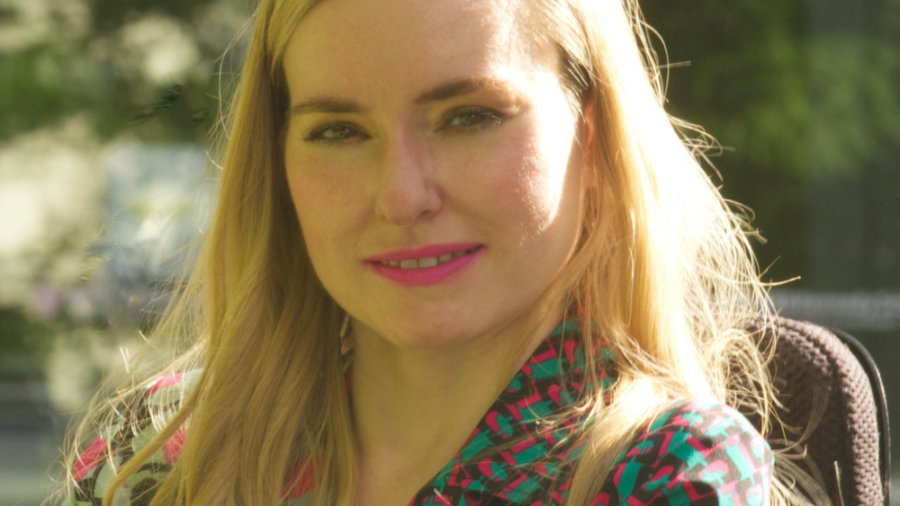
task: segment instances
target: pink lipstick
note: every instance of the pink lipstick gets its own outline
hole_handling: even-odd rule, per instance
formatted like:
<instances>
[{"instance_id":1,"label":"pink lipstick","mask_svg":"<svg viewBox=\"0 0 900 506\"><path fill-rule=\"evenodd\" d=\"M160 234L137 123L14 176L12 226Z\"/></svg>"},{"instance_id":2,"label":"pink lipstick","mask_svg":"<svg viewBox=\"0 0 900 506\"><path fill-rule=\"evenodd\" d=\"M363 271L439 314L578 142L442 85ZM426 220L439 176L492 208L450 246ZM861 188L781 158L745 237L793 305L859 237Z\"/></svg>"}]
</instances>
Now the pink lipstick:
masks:
<instances>
[{"instance_id":1,"label":"pink lipstick","mask_svg":"<svg viewBox=\"0 0 900 506\"><path fill-rule=\"evenodd\" d=\"M376 255L364 259L365 265L377 274L385 277L399 284L410 286L422 286L440 283L469 265L475 260L483 249L482 245L475 243L458 243L454 244L437 244L411 249L399 250Z\"/></svg>"}]
</instances>

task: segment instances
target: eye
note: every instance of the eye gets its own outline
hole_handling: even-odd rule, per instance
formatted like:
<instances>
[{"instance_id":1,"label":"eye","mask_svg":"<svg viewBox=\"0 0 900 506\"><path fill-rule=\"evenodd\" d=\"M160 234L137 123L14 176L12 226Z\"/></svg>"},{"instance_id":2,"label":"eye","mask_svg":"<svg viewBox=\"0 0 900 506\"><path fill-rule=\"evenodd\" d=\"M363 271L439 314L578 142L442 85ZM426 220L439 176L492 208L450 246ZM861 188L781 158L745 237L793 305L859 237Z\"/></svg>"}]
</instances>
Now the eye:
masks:
<instances>
[{"instance_id":1,"label":"eye","mask_svg":"<svg viewBox=\"0 0 900 506\"><path fill-rule=\"evenodd\" d=\"M311 131L303 140L310 142L328 144L342 144L360 141L369 138L367 134L354 125L347 123L332 123L320 126Z\"/></svg>"},{"instance_id":2,"label":"eye","mask_svg":"<svg viewBox=\"0 0 900 506\"><path fill-rule=\"evenodd\" d=\"M462 131L475 131L495 126L501 125L506 118L505 115L492 109L480 107L465 107L467 108L456 109L447 114L439 130Z\"/></svg>"}]
</instances>

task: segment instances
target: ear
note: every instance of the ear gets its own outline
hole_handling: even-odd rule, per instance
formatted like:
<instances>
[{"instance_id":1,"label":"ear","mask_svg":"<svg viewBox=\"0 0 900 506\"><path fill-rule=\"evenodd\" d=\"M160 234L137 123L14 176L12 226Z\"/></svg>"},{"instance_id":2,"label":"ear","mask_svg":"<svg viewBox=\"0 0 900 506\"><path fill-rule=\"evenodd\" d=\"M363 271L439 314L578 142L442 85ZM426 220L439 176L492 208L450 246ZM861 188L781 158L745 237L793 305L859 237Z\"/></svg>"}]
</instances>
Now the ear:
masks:
<instances>
[{"instance_id":1,"label":"ear","mask_svg":"<svg viewBox=\"0 0 900 506\"><path fill-rule=\"evenodd\" d=\"M599 158L597 150L596 113L594 98L589 98L582 104L579 129L579 141L582 151L582 162L584 166L582 173L584 188L591 188L598 184L598 164Z\"/></svg>"}]
</instances>

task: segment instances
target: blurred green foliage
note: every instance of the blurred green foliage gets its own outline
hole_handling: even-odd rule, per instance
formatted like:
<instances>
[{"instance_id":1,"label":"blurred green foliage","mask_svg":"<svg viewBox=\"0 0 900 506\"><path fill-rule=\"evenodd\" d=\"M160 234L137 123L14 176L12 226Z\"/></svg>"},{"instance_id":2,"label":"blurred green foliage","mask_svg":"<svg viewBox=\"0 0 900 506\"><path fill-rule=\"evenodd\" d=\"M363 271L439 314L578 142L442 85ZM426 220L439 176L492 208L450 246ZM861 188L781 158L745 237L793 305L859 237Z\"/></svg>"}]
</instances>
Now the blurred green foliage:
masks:
<instances>
[{"instance_id":1,"label":"blurred green foliage","mask_svg":"<svg viewBox=\"0 0 900 506\"><path fill-rule=\"evenodd\" d=\"M804 274L802 283L812 287L847 289L900 287L900 257L888 262L872 262L864 252L872 243L864 244L860 257L837 260L870 265L872 273L836 284L830 276L840 266L814 251L841 242L839 234L820 236L812 231L822 219L815 201L826 197L830 188L863 178L875 178L877 187L895 185L900 139L900 0L785 0L781 1L645 0L641 2L648 20L665 39L670 64L668 94L670 112L704 126L725 148L724 155L712 160L723 175L725 195L754 208L757 225L771 243L757 247L762 266L771 266L771 279L785 279ZM900 255L900 223L883 223L869 235ZM886 216L899 214L895 193L884 204L860 217L851 227L869 226ZM833 230L840 230L845 217L836 215Z\"/></svg>"},{"instance_id":2,"label":"blurred green foliage","mask_svg":"<svg viewBox=\"0 0 900 506\"><path fill-rule=\"evenodd\" d=\"M110 194L102 199L107 169L100 149L114 142L160 144L173 143L206 146L223 95L231 86L241 45L237 43L230 56L222 56L238 35L252 7L250 0L161 0L150 2L139 0L0 0L0 158L0 185L11 183L18 188L40 188L42 177L55 178L65 167L58 162L78 164L80 173L102 192L72 187L69 198L74 202L94 201L64 208L79 213L81 226L33 220L53 233L33 233L35 243L0 251L0 260L31 277L29 290L12 289L9 280L0 281L0 341L0 380L41 376L56 341L66 346L80 327L97 329L91 336L106 335L107 346L115 351L119 337L107 331L113 321L126 319L113 308L90 306L88 281L101 258L91 257L104 254L104 229L111 225L96 217L115 210L106 209ZM142 298L131 286L108 286L109 297ZM41 152L66 137L68 144L62 153L41 158ZM71 158L81 139L86 139L83 156ZM117 273L137 284L142 273ZM64 276L49 273L61 270L76 274ZM71 266L79 257L84 267ZM129 332L137 337L137 327ZM51 170L46 164L60 165Z\"/></svg>"},{"instance_id":3,"label":"blurred green foliage","mask_svg":"<svg viewBox=\"0 0 900 506\"><path fill-rule=\"evenodd\" d=\"M3 338L0 350L0 381L30 379L42 376L43 371L43 360L49 350L51 341L43 337L51 333L50 326L46 323L27 314L20 308L0 307L0 334Z\"/></svg>"},{"instance_id":4,"label":"blurred green foliage","mask_svg":"<svg viewBox=\"0 0 900 506\"><path fill-rule=\"evenodd\" d=\"M132 0L71 0L80 7L73 13L65 9L54 11L54 4L37 1L50 10L40 24L47 25L44 36L30 44L0 47L0 103L4 104L3 116L0 120L0 143L28 131L50 125L75 114L88 118L99 136L104 139L129 134L146 141L206 142L206 135L216 114L220 84L228 85L231 69L225 66L225 76L219 76L218 60L234 34L233 24L221 23L229 32L216 31L215 7L223 4L234 5L236 1L200 0L189 2L174 0L147 2ZM187 34L199 54L198 63L191 71L170 82L149 79L139 68L146 55L128 46L127 30L143 21L164 19ZM0 29L36 23L27 16L28 9L5 7L0 16ZM151 38L143 42L151 46L155 41ZM206 33L195 29L206 26Z\"/></svg>"}]
</instances>

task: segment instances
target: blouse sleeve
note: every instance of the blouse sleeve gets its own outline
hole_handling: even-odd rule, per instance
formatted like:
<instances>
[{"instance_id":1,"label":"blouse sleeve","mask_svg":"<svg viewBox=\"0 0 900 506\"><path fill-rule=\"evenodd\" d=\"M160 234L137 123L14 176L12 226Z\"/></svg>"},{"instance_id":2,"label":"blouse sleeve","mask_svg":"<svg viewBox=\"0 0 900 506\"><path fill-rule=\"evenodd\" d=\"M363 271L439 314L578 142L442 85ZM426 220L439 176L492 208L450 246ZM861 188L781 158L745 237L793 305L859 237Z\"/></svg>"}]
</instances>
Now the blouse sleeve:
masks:
<instances>
[{"instance_id":1,"label":"blouse sleeve","mask_svg":"<svg viewBox=\"0 0 900 506\"><path fill-rule=\"evenodd\" d=\"M148 389L140 393L140 398L132 403L127 416L120 416L113 426L105 428L80 455L72 470L74 482L68 491L63 504L67 506L91 506L99 503L115 477L111 462L118 468L155 438L158 433L157 427L166 420L153 423L150 414L150 410L173 411L185 394L195 383L199 372L192 372L161 377L154 381ZM116 493L114 504L131 506L148 504L158 483L164 478L177 458L184 440L185 429L180 427L170 439L141 466L139 470L128 478L123 487Z\"/></svg>"},{"instance_id":2,"label":"blouse sleeve","mask_svg":"<svg viewBox=\"0 0 900 506\"><path fill-rule=\"evenodd\" d=\"M745 417L732 408L716 403L684 402L677 404L654 421L616 461L605 484L592 503L596 505L625 504L629 505L664 504L718 505L722 504L751 506L768 504L774 458L768 444Z\"/></svg>"}]
</instances>

